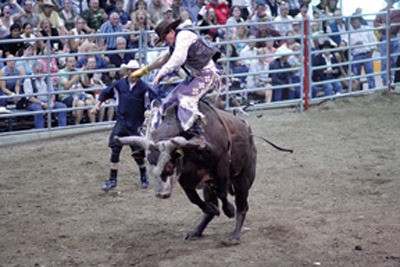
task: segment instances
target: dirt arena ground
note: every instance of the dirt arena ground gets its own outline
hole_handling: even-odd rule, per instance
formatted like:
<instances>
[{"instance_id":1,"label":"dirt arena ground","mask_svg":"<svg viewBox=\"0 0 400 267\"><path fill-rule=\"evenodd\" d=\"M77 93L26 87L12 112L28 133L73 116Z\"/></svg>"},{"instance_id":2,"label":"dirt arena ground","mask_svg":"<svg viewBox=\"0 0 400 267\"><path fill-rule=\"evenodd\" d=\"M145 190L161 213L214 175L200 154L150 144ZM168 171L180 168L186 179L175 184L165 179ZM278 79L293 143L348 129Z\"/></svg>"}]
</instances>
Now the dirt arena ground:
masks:
<instances>
[{"instance_id":1,"label":"dirt arena ground","mask_svg":"<svg viewBox=\"0 0 400 267\"><path fill-rule=\"evenodd\" d=\"M369 96L351 97L323 103L304 113L293 110L263 110L261 119L253 115L247 117L255 134L263 136L282 146L295 149L293 154L283 153L256 139L258 150L257 177L249 196L250 206L240 245L227 248L220 243L233 229L235 221L222 215L211 223L200 240L186 242L183 237L196 223L200 216L200 210L189 203L180 187L176 187L171 198L166 200L155 199L153 190L140 190L138 171L126 148L123 154L117 190L104 194L99 188L107 177L109 153L107 146L108 131L0 148L0 266L224 266L400 266L400 93L377 93Z\"/></svg>"}]
</instances>

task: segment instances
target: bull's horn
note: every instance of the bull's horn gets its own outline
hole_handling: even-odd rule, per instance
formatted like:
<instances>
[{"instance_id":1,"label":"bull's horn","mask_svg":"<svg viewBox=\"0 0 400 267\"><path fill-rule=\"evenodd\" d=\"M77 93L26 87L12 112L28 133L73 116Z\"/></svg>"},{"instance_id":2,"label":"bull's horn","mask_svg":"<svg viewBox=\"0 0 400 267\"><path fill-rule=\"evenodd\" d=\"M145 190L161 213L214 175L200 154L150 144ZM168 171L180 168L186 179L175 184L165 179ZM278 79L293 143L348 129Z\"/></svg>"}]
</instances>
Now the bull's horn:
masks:
<instances>
[{"instance_id":1,"label":"bull's horn","mask_svg":"<svg viewBox=\"0 0 400 267\"><path fill-rule=\"evenodd\" d=\"M209 146L209 143L202 137L194 137L188 140L181 136L176 136L178 137L171 138L170 141L179 147L189 147L203 149L207 146Z\"/></svg>"},{"instance_id":2,"label":"bull's horn","mask_svg":"<svg viewBox=\"0 0 400 267\"><path fill-rule=\"evenodd\" d=\"M135 136L119 137L117 136L114 138L117 143L121 145L135 145L140 147L144 149L147 149L151 142L151 141L143 137L139 136Z\"/></svg>"}]
</instances>

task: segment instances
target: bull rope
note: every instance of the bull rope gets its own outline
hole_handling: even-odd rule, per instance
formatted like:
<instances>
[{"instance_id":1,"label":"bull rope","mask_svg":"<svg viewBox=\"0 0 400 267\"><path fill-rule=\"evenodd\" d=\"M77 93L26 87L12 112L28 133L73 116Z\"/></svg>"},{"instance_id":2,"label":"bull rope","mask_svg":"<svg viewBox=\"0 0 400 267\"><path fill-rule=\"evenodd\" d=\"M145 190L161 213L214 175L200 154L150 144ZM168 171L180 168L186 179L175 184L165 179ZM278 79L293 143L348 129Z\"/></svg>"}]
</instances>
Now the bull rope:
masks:
<instances>
[{"instance_id":1,"label":"bull rope","mask_svg":"<svg viewBox=\"0 0 400 267\"><path fill-rule=\"evenodd\" d=\"M280 151L293 153L295 151L292 149L283 148L273 143L265 138L264 137L252 134L252 136L257 137L266 142L270 145L274 147L276 149Z\"/></svg>"}]
</instances>

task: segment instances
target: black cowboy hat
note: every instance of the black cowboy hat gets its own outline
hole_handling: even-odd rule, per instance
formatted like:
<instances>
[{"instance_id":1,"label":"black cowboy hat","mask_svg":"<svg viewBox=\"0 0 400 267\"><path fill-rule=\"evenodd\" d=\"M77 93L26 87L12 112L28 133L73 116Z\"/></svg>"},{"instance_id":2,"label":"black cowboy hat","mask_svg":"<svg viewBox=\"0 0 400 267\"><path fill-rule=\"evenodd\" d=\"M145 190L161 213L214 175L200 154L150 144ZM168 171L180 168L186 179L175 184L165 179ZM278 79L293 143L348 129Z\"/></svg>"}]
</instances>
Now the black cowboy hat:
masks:
<instances>
[{"instance_id":1,"label":"black cowboy hat","mask_svg":"<svg viewBox=\"0 0 400 267\"><path fill-rule=\"evenodd\" d=\"M156 45L164 41L165 37L171 29L176 29L181 22L181 19L177 19L179 20L176 20L171 23L168 22L164 20L162 21L156 26L155 31L159 38L156 43Z\"/></svg>"},{"instance_id":2,"label":"black cowboy hat","mask_svg":"<svg viewBox=\"0 0 400 267\"><path fill-rule=\"evenodd\" d=\"M318 48L321 50L322 50L325 48L331 49L336 47L330 42L332 41L326 40L321 44L320 44Z\"/></svg>"}]
</instances>

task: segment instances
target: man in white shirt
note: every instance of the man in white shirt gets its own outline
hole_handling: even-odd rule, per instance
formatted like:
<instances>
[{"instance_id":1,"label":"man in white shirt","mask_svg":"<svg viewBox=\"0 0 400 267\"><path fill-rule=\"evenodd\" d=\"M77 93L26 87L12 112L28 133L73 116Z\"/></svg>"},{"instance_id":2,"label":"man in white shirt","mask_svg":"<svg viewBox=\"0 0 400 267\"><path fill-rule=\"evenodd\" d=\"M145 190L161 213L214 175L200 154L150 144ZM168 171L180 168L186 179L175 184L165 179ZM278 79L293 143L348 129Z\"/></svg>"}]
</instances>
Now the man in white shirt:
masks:
<instances>
[{"instance_id":1,"label":"man in white shirt","mask_svg":"<svg viewBox=\"0 0 400 267\"><path fill-rule=\"evenodd\" d=\"M169 51L150 64L132 73L129 77L133 80L139 79L141 76L146 75L152 70L161 68L154 79L153 85L157 86L162 78L166 75L171 73L178 68L182 67L190 74L187 79L177 86L175 90L164 100L160 109L160 114L163 114L173 103L178 103L178 117L181 123L182 129L186 132L193 135L200 135L204 131L200 123L205 116L198 110L198 101L209 92L219 88L219 78L218 71L212 58L220 51L209 44L199 35L193 31L188 29L176 29L182 20L177 20L171 23L164 21L158 24L155 30L159 38L159 42L166 42L169 47Z\"/></svg>"},{"instance_id":2,"label":"man in white shirt","mask_svg":"<svg viewBox=\"0 0 400 267\"><path fill-rule=\"evenodd\" d=\"M40 94L35 96L31 96L28 98L29 104L27 105L27 109L33 111L41 111L49 109L63 109L68 107L63 103L56 101L55 100L56 95L51 93L55 92L52 85L52 82L46 82L43 77L38 76L40 77L25 79L24 84L24 90L25 94ZM40 114L35 114L34 117L35 125L35 129L44 128L44 114L42 113ZM58 121L58 126L67 126L67 115L65 111L57 113ZM33 71L34 75L43 75L43 64L39 62L35 62L33 65Z\"/></svg>"},{"instance_id":3,"label":"man in white shirt","mask_svg":"<svg viewBox=\"0 0 400 267\"><path fill-rule=\"evenodd\" d=\"M372 56L373 52L376 48L376 43L377 41L374 33L371 28L368 32L369 27L362 25L359 17L351 17L351 25L354 31L350 34L349 41L350 46L353 47L351 54L352 54L352 62L357 62L353 64L353 73L356 75L361 75L361 70L363 66L366 74L374 74L374 69ZM369 89L375 88L375 76L367 76L368 85ZM362 60L367 60L369 61L356 63Z\"/></svg>"}]
</instances>

